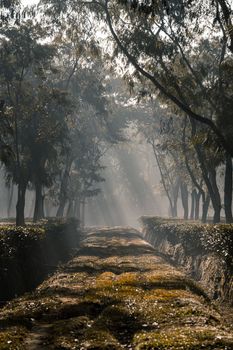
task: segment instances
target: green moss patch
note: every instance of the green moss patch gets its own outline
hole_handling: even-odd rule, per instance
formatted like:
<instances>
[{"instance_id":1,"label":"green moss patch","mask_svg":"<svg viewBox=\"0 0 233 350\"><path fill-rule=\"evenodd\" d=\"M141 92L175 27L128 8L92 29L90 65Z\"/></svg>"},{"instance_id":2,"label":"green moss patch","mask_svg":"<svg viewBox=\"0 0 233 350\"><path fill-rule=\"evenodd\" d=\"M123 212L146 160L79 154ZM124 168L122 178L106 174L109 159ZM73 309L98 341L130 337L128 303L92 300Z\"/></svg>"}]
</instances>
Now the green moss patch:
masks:
<instances>
[{"instance_id":1,"label":"green moss patch","mask_svg":"<svg viewBox=\"0 0 233 350\"><path fill-rule=\"evenodd\" d=\"M11 327L6 330L0 330L0 350L25 350L24 343L25 338L28 334L26 329L22 327Z\"/></svg>"},{"instance_id":2,"label":"green moss patch","mask_svg":"<svg viewBox=\"0 0 233 350\"><path fill-rule=\"evenodd\" d=\"M193 328L175 328L171 329L166 329L166 331L158 332L145 332L136 334L134 340L135 346L135 350L191 350L197 350L204 349L208 350L215 349L223 349L228 350L232 349L233 343L232 341L226 333L220 335L216 334L215 329Z\"/></svg>"}]
</instances>

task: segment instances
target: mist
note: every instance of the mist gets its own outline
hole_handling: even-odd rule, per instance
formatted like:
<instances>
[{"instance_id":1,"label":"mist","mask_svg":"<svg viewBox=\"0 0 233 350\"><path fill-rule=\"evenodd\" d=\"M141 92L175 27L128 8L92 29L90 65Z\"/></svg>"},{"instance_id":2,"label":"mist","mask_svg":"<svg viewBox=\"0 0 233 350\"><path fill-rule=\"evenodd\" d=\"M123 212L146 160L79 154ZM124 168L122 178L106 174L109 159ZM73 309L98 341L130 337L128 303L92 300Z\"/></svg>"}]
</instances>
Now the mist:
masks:
<instances>
[{"instance_id":1,"label":"mist","mask_svg":"<svg viewBox=\"0 0 233 350\"><path fill-rule=\"evenodd\" d=\"M160 0L0 0L0 310L0 350L27 349L97 349L233 349L233 322L231 309L233 290L233 117L233 1L225 0L190 1Z\"/></svg>"},{"instance_id":2,"label":"mist","mask_svg":"<svg viewBox=\"0 0 233 350\"><path fill-rule=\"evenodd\" d=\"M132 18L125 22L121 12L117 13L122 25L110 8L102 12L100 8L88 4L87 8L74 0L57 7L56 1L23 1L19 4L12 2L3 4L0 44L1 56L0 87L0 129L1 193L0 218L15 220L17 226L24 226L27 220L32 220L36 223L49 217L66 218L75 217L84 226L127 225L138 226L138 218L143 215L164 216L194 220L221 222L232 222L232 150L231 47L227 48L216 40L225 24L216 29L215 37L200 20L200 33L189 37L189 45L182 38L187 34L181 26L182 35L161 26L159 21L147 31L144 26L146 22L139 15L137 23L131 23ZM149 15L151 9L140 8ZM191 28L195 34L197 28Z\"/></svg>"},{"instance_id":3,"label":"mist","mask_svg":"<svg viewBox=\"0 0 233 350\"><path fill-rule=\"evenodd\" d=\"M101 193L96 197L87 200L86 221L87 225L105 225L110 226L125 225L137 227L139 224L138 220L141 215L168 215L166 200L160 195L160 177L150 147L144 143L138 144L136 139L128 144L115 147L107 153L103 159L103 163L105 167L104 173L105 179L101 186Z\"/></svg>"}]
</instances>

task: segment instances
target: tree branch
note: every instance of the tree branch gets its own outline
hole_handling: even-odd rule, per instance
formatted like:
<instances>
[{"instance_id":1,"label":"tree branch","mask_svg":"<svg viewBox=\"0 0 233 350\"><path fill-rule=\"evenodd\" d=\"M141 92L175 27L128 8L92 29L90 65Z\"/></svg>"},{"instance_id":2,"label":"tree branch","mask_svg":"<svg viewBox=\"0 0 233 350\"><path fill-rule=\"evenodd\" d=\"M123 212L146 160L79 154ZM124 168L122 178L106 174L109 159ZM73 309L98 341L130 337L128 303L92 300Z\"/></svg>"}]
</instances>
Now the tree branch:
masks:
<instances>
[{"instance_id":1,"label":"tree branch","mask_svg":"<svg viewBox=\"0 0 233 350\"><path fill-rule=\"evenodd\" d=\"M176 97L169 92L167 90L154 76L142 68L134 56L131 55L127 49L122 43L115 31L112 24L111 17L109 12L108 5L109 0L106 0L104 8L105 8L107 24L108 24L110 31L119 48L127 58L131 64L135 67L138 72L151 81L154 85L161 93L175 104L192 119L197 121L210 127L217 137L220 145L233 156L233 150L224 137L221 132L212 120L202 116L198 114L191 110L189 106L185 104ZM102 8L102 6L104 5L100 4Z\"/></svg>"}]
</instances>

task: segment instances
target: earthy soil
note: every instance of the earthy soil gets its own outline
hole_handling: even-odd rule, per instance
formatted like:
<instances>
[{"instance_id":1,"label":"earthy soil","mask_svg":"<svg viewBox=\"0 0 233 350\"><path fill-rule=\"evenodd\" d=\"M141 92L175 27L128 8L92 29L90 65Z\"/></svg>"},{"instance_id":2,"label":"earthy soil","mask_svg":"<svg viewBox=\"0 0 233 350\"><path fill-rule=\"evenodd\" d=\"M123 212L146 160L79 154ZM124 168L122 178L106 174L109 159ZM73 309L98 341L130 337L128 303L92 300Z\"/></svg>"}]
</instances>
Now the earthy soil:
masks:
<instances>
[{"instance_id":1,"label":"earthy soil","mask_svg":"<svg viewBox=\"0 0 233 350\"><path fill-rule=\"evenodd\" d=\"M170 264L166 258L157 254L154 248L142 239L138 231L128 228L104 228L88 233L75 257L65 265L60 267L56 274L47 279L35 292L14 300L1 310L0 319L0 349L34 350L55 349L102 350L132 349L139 350L162 350L171 349L178 350L223 349L228 350L233 349L233 340L232 321L228 324L226 314L222 316L216 306L210 302L202 289L194 282L186 277L183 272Z\"/></svg>"}]
</instances>

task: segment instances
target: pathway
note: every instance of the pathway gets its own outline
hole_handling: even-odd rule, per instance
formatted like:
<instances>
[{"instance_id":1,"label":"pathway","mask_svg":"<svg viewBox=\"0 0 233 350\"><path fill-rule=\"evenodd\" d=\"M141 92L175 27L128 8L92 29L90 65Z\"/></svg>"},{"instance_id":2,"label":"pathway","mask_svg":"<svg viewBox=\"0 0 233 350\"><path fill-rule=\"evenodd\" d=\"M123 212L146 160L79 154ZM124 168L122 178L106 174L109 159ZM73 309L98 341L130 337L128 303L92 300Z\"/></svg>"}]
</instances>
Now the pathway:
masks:
<instances>
[{"instance_id":1,"label":"pathway","mask_svg":"<svg viewBox=\"0 0 233 350\"><path fill-rule=\"evenodd\" d=\"M19 350L70 349L87 350L107 350L126 349L130 350L174 349L178 350L221 349L233 349L233 333L223 321L217 310L209 301L202 289L156 252L152 246L145 242L136 230L128 228L106 228L97 230L88 234L76 256L41 285L34 293L15 300L2 310L0 318L0 349Z\"/></svg>"}]
</instances>

